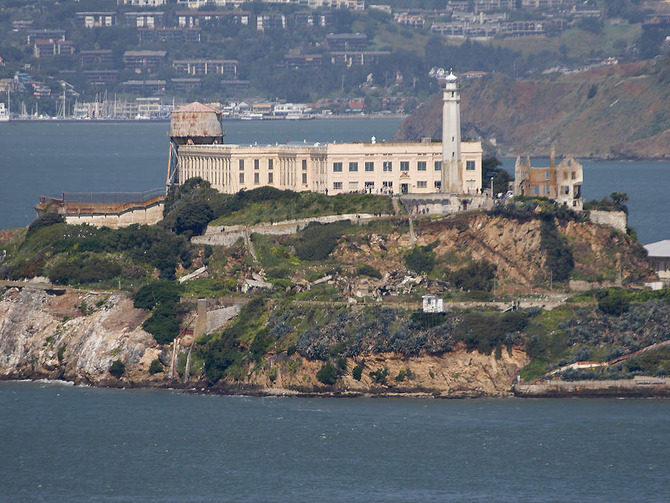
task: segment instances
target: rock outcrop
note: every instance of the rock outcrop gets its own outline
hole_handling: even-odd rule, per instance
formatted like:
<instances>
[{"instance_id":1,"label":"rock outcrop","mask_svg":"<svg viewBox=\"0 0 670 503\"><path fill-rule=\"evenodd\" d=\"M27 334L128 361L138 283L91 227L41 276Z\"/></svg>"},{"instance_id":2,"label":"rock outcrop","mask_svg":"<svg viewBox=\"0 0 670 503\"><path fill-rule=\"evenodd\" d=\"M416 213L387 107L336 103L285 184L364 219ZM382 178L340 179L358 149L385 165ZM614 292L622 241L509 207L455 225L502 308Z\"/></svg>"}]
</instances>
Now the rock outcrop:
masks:
<instances>
[{"instance_id":1,"label":"rock outcrop","mask_svg":"<svg viewBox=\"0 0 670 503\"><path fill-rule=\"evenodd\" d=\"M459 350L440 356L422 356L406 358L393 354L371 354L347 360L347 371L335 387L325 386L315 378L323 362L310 360L297 355L269 354L262 364L252 365L247 375L234 379L229 377L210 388L197 376L185 383L180 375L170 380L168 370L152 376L148 371L152 360L172 351L169 346L162 347L140 327L146 312L132 307L132 301L125 295L67 290L53 292L25 287L7 289L0 301L0 379L61 379L80 384L122 387L185 387L224 393L289 394L301 393L314 394L417 394L448 397L507 396L520 369L527 362L525 353L517 349L503 352L501 357ZM109 368L114 360L120 360L126 365L126 373L118 379L110 375ZM371 380L369 371L388 369L388 376L383 383ZM365 370L360 381L353 379L351 369L360 362ZM188 347L181 346L182 351L188 352Z\"/></svg>"}]
</instances>

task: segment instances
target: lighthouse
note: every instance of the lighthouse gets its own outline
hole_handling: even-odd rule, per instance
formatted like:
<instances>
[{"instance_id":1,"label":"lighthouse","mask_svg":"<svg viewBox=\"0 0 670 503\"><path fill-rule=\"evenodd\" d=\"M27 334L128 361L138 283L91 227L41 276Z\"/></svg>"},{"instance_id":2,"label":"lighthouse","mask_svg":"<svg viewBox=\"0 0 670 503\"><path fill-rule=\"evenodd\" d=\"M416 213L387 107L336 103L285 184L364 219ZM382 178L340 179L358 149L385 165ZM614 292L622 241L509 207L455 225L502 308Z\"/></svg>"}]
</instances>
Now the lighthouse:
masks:
<instances>
[{"instance_id":1,"label":"lighthouse","mask_svg":"<svg viewBox=\"0 0 670 503\"><path fill-rule=\"evenodd\" d=\"M442 192L456 194L463 192L461 176L461 137L460 114L460 91L457 78L451 71L446 78L443 93L442 143Z\"/></svg>"}]
</instances>

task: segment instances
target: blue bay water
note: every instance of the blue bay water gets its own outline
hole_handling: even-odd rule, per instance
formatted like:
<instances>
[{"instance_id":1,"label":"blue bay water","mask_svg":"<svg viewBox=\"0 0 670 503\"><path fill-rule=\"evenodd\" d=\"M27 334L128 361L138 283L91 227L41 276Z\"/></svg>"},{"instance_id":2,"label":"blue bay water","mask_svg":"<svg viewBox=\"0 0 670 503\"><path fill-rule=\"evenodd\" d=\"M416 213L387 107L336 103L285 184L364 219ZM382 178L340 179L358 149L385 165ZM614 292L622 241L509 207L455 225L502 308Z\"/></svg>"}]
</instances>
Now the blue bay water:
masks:
<instances>
[{"instance_id":1,"label":"blue bay water","mask_svg":"<svg viewBox=\"0 0 670 503\"><path fill-rule=\"evenodd\" d=\"M132 502L137 501L506 501L670 501L668 476L670 439L670 402L658 400L503 400L449 401L433 400L256 398L197 396L173 392L79 388L59 384L0 382L0 501ZM163 185L167 160L167 123L20 123L0 126L0 229L26 225L35 217L33 207L40 195L56 195L65 191L139 191ZM585 197L598 199L617 190L630 194L630 219L644 243L670 237L670 219L666 219L670 162L585 162ZM295 122L225 122L229 143L305 142L390 140L399 124L397 120L338 120ZM504 163L513 172L513 160Z\"/></svg>"},{"instance_id":2,"label":"blue bay water","mask_svg":"<svg viewBox=\"0 0 670 503\"><path fill-rule=\"evenodd\" d=\"M190 395L166 391L93 389L46 383L0 382L0 501L134 502L139 501L315 501L380 502L411 501L442 502L670 501L670 485L667 476L670 465L670 400L521 400L335 399L222 397Z\"/></svg>"}]
</instances>

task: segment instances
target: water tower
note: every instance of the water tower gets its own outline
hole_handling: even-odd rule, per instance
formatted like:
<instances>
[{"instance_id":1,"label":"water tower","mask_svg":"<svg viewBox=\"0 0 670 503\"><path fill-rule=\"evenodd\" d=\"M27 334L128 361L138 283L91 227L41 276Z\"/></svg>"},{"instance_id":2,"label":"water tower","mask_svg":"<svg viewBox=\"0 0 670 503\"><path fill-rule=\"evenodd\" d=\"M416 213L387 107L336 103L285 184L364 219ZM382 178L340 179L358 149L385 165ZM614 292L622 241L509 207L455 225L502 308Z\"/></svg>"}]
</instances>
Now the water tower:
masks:
<instances>
[{"instance_id":1,"label":"water tower","mask_svg":"<svg viewBox=\"0 0 670 503\"><path fill-rule=\"evenodd\" d=\"M221 122L221 112L212 107L196 102L174 110L171 115L170 142L170 152L166 183L168 187L173 184L179 184L183 182L179 176L179 147L183 145L209 145L222 143L224 134Z\"/></svg>"}]
</instances>

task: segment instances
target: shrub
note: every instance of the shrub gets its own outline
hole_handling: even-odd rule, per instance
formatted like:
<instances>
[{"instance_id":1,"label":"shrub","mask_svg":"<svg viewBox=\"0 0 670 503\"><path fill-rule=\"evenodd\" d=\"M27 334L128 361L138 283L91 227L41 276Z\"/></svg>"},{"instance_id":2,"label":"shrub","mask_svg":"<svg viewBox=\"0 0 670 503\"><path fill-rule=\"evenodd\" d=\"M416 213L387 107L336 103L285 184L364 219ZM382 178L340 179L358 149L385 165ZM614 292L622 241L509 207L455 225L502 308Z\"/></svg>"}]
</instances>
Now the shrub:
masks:
<instances>
[{"instance_id":1,"label":"shrub","mask_svg":"<svg viewBox=\"0 0 670 503\"><path fill-rule=\"evenodd\" d=\"M267 351L274 341L273 337L269 333L268 328L263 328L257 333L252 342L250 346L249 350L253 356L256 361L260 361L262 357Z\"/></svg>"},{"instance_id":2,"label":"shrub","mask_svg":"<svg viewBox=\"0 0 670 503\"><path fill-rule=\"evenodd\" d=\"M566 281L574 268L574 261L572 253L566 239L560 236L553 217L547 219L543 219L540 230L541 242L541 247L547 252L546 261L546 267L551 271L553 280L559 282Z\"/></svg>"},{"instance_id":3,"label":"shrub","mask_svg":"<svg viewBox=\"0 0 670 503\"><path fill-rule=\"evenodd\" d=\"M338 375L335 366L328 362L326 362L316 374L317 379L322 383L328 385L333 385L336 383Z\"/></svg>"},{"instance_id":4,"label":"shrub","mask_svg":"<svg viewBox=\"0 0 670 503\"><path fill-rule=\"evenodd\" d=\"M165 304L173 304L179 302L181 291L181 287L177 283L169 281L156 281L142 286L135 295L134 302L134 307L147 310L152 310L155 306Z\"/></svg>"},{"instance_id":5,"label":"shrub","mask_svg":"<svg viewBox=\"0 0 670 503\"><path fill-rule=\"evenodd\" d=\"M389 373L387 366L382 369L378 369L377 371L371 371L370 374L371 379L377 384L386 385L387 380Z\"/></svg>"},{"instance_id":6,"label":"shrub","mask_svg":"<svg viewBox=\"0 0 670 503\"><path fill-rule=\"evenodd\" d=\"M142 328L153 335L158 344L168 344L172 342L179 333L181 318L175 309L177 304L162 304L155 308L150 317L142 324Z\"/></svg>"},{"instance_id":7,"label":"shrub","mask_svg":"<svg viewBox=\"0 0 670 503\"><path fill-rule=\"evenodd\" d=\"M453 285L462 290L471 291L481 291L490 292L493 287L496 269L495 265L485 260L475 262L455 271L453 271L448 275L448 279Z\"/></svg>"},{"instance_id":8,"label":"shrub","mask_svg":"<svg viewBox=\"0 0 670 503\"><path fill-rule=\"evenodd\" d=\"M603 313L615 316L621 316L629 309L630 302L625 292L619 289L610 289L605 296L601 297L598 302L598 307Z\"/></svg>"},{"instance_id":9,"label":"shrub","mask_svg":"<svg viewBox=\"0 0 670 503\"><path fill-rule=\"evenodd\" d=\"M60 223L65 223L65 217L56 213L48 212L41 215L29 225L28 230L29 235L33 233L40 228L49 226L54 225Z\"/></svg>"},{"instance_id":10,"label":"shrub","mask_svg":"<svg viewBox=\"0 0 670 503\"><path fill-rule=\"evenodd\" d=\"M89 283L104 281L117 277L121 274L122 269L119 265L95 256L84 256L78 255L70 259L62 260L54 265L49 272L49 277L52 282L59 285Z\"/></svg>"},{"instance_id":11,"label":"shrub","mask_svg":"<svg viewBox=\"0 0 670 503\"><path fill-rule=\"evenodd\" d=\"M109 369L109 373L114 377L118 379L119 378L125 373L126 368L124 363L120 360L115 360L111 365Z\"/></svg>"},{"instance_id":12,"label":"shrub","mask_svg":"<svg viewBox=\"0 0 670 503\"><path fill-rule=\"evenodd\" d=\"M154 374L163 372L163 364L161 363L160 359L157 358L152 361L150 365L149 370L150 375L154 375Z\"/></svg>"},{"instance_id":13,"label":"shrub","mask_svg":"<svg viewBox=\"0 0 670 503\"><path fill-rule=\"evenodd\" d=\"M430 247L415 247L405 255L405 264L408 270L418 273L424 273L429 274L432 270L435 264L435 253L431 251Z\"/></svg>"},{"instance_id":14,"label":"shrub","mask_svg":"<svg viewBox=\"0 0 670 503\"><path fill-rule=\"evenodd\" d=\"M365 264L357 268L357 273L359 276L362 275L378 279L381 279L382 276L379 270L374 267L367 264Z\"/></svg>"},{"instance_id":15,"label":"shrub","mask_svg":"<svg viewBox=\"0 0 670 503\"><path fill-rule=\"evenodd\" d=\"M177 210L175 219L174 230L176 234L183 234L189 237L202 234L213 217L213 210L207 202L199 201L188 204L184 204Z\"/></svg>"},{"instance_id":16,"label":"shrub","mask_svg":"<svg viewBox=\"0 0 670 503\"><path fill-rule=\"evenodd\" d=\"M356 365L352 370L352 375L355 380L360 381L362 377L362 375L363 369L361 365Z\"/></svg>"},{"instance_id":17,"label":"shrub","mask_svg":"<svg viewBox=\"0 0 670 503\"><path fill-rule=\"evenodd\" d=\"M327 224L321 224L317 222L312 222L303 232L297 244L295 245L296 255L302 260L314 261L326 259L330 253L334 250L337 245L338 240L351 224L349 220Z\"/></svg>"}]
</instances>

